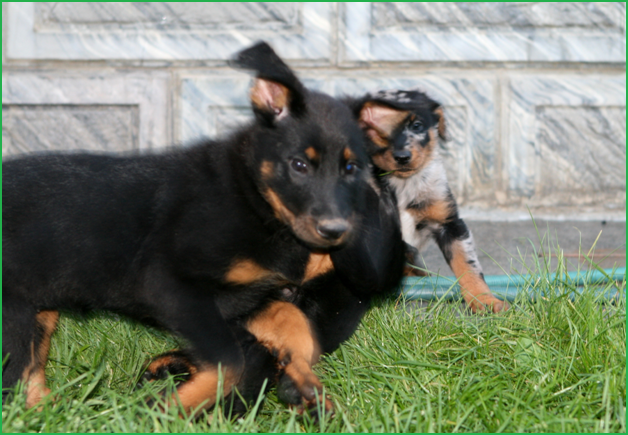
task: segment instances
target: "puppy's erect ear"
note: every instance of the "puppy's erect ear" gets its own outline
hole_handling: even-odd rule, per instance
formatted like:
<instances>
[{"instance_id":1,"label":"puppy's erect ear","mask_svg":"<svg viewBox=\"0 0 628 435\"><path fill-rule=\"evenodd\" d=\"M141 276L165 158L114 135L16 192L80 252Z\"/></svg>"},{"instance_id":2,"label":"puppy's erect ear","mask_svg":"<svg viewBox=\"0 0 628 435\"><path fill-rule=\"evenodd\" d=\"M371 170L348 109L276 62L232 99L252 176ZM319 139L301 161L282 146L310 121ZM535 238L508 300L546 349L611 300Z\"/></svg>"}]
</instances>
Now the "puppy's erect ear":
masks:
<instances>
[{"instance_id":1,"label":"puppy's erect ear","mask_svg":"<svg viewBox=\"0 0 628 435\"><path fill-rule=\"evenodd\" d=\"M231 66L253 71L257 78L251 91L251 98L256 114L260 115L266 120L273 122L289 116L300 117L304 115L306 110L305 101L307 91L292 71L279 57L267 43L260 42L236 54L230 62Z\"/></svg>"},{"instance_id":2,"label":"puppy's erect ear","mask_svg":"<svg viewBox=\"0 0 628 435\"><path fill-rule=\"evenodd\" d=\"M359 115L359 120L360 126L374 143L380 147L384 147L388 146L388 139L398 125L405 120L409 113L408 111L395 109L386 105L371 101L367 101L360 110Z\"/></svg>"}]
</instances>

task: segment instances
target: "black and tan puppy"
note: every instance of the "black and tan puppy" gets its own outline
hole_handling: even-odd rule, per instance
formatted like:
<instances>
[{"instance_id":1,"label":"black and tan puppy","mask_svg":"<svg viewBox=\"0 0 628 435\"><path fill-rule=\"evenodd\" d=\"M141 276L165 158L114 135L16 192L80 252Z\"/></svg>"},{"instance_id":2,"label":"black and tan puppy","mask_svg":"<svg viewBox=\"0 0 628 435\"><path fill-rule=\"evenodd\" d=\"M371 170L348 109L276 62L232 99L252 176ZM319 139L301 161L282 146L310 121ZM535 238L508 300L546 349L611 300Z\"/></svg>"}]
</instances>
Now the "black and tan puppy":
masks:
<instances>
[{"instance_id":1,"label":"black and tan puppy","mask_svg":"<svg viewBox=\"0 0 628 435\"><path fill-rule=\"evenodd\" d=\"M3 161L3 358L9 357L3 369L3 389L22 381L27 385L27 406L34 406L48 391L43 370L59 310L111 310L144 320L150 319L182 336L190 346L185 352L196 364L189 381L180 385L177 393L186 410L211 406L216 400L218 379L221 374L225 392L242 383L253 394L249 381L273 357L306 406L313 404L322 387L310 368L321 352L332 350L353 332L372 293L393 288L401 274L403 251L396 212L392 214L369 184L368 158L360 129L346 106L329 96L307 90L269 46L262 42L238 54L235 64L256 72L251 98L256 120L220 141L206 142L184 149L139 156L98 155L81 153L35 155ZM368 251L368 245L381 247L377 252ZM293 287L300 291L285 295ZM250 357L250 370L244 366Z\"/></svg>"},{"instance_id":2,"label":"black and tan puppy","mask_svg":"<svg viewBox=\"0 0 628 435\"><path fill-rule=\"evenodd\" d=\"M509 304L494 297L485 283L481 266L478 260L472 235L464 221L459 217L457 205L448 184L442 160L438 152L438 138L445 138L445 122L441 106L422 92L412 91L390 90L368 95L360 99L347 99L369 140L371 158L388 184L395 192L398 203L404 241L412 247L407 251L410 262L414 263L416 255L430 237L436 241L449 265L459 281L464 299L474 312L488 308L495 312L507 309ZM413 274L416 269L406 268L407 274Z\"/></svg>"},{"instance_id":3,"label":"black and tan puppy","mask_svg":"<svg viewBox=\"0 0 628 435\"><path fill-rule=\"evenodd\" d=\"M310 258L309 271L317 273L316 279L304 279L301 284L294 282L282 287L282 299L295 305L305 314L312 329L316 332L321 352L326 353L333 351L352 334L364 313L369 307L372 296L388 292L396 288L401 278L404 261L404 245L401 239L398 214L394 196L389 187L364 174L370 186L366 190L364 209L356 235L344 248L326 253L320 250L314 250ZM259 344L265 341L264 330L257 330L261 320L268 319L266 315L257 317L247 327L257 335L240 334L239 341L245 356L245 368L237 385L238 395L231 395L231 406L225 407L225 411L239 413L247 409L247 403L256 399L265 382L267 388L278 383L278 395L284 402L294 405L307 405L312 413L312 399L307 400L295 380L295 376L290 376L285 366L285 360L291 358L290 353ZM179 379L190 380L192 374L198 372L197 360L186 351L176 350L154 358L147 367L142 379L149 380L164 378L170 375L182 375ZM232 64L264 75L273 64L258 55L257 50L242 52ZM287 320L276 319L271 325L278 327L290 337L298 338L300 334L298 327ZM330 403L326 401L323 405L326 412L330 412ZM284 314L292 315L291 310L283 310ZM316 171L318 165L315 158L314 163ZM274 312L268 309L266 314Z\"/></svg>"}]
</instances>

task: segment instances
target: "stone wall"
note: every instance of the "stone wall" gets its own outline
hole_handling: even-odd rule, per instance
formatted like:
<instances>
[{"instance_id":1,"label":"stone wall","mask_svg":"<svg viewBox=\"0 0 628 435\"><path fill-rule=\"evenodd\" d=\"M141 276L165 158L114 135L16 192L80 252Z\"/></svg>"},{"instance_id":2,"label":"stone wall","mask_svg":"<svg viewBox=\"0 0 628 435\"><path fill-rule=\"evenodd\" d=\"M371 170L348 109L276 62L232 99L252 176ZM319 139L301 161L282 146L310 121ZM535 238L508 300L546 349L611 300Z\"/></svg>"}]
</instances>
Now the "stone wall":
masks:
<instances>
[{"instance_id":1,"label":"stone wall","mask_svg":"<svg viewBox=\"0 0 628 435\"><path fill-rule=\"evenodd\" d=\"M527 214L526 207L547 217L625 219L626 173L625 3L3 3L2 156L38 150L82 149L97 150L144 150L188 142L205 135L216 136L250 115L247 93L250 76L228 69L225 61L235 52L261 38L267 41L296 69L308 86L336 95L357 93L384 88L420 88L445 105L450 140L442 144L451 184L466 213L491 218Z\"/></svg>"}]
</instances>

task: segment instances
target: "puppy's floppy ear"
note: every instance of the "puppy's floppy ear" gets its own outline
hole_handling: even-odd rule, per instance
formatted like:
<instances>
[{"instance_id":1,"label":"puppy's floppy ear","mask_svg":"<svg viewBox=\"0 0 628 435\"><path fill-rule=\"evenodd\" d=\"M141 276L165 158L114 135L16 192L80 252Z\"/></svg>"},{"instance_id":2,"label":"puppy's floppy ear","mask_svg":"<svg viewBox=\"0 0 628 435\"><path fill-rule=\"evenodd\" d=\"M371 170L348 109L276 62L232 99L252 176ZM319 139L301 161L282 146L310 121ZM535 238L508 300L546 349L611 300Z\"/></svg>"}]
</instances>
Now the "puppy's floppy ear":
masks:
<instances>
[{"instance_id":1,"label":"puppy's floppy ear","mask_svg":"<svg viewBox=\"0 0 628 435\"><path fill-rule=\"evenodd\" d=\"M432 112L437 120L437 129L440 139L447 140L446 133L446 126L444 114L442 106L441 107L439 103L435 103L432 108Z\"/></svg>"},{"instance_id":2,"label":"puppy's floppy ear","mask_svg":"<svg viewBox=\"0 0 628 435\"><path fill-rule=\"evenodd\" d=\"M437 130L440 137L445 140L446 134L445 121L442 106L437 102L428 97L424 92L417 90L389 90L385 91L379 91L374 94L369 94L358 100L349 98L345 99L346 103L353 111L363 125L378 130L384 138L393 131L396 126L405 119L400 114L408 115L410 112L427 110L433 114Z\"/></svg>"},{"instance_id":3,"label":"puppy's floppy ear","mask_svg":"<svg viewBox=\"0 0 628 435\"><path fill-rule=\"evenodd\" d=\"M250 92L250 96L254 111L264 119L271 123L287 117L290 111L289 108L290 92L287 87L279 83L264 79L256 78Z\"/></svg>"},{"instance_id":4,"label":"puppy's floppy ear","mask_svg":"<svg viewBox=\"0 0 628 435\"><path fill-rule=\"evenodd\" d=\"M293 72L279 57L267 43L259 42L254 45L236 54L229 64L234 67L254 71L256 79L251 91L251 99L255 113L265 120L273 123L288 116L301 117L305 115L306 109L305 101L307 90L297 78Z\"/></svg>"},{"instance_id":5,"label":"puppy's floppy ear","mask_svg":"<svg viewBox=\"0 0 628 435\"><path fill-rule=\"evenodd\" d=\"M384 147L388 146L388 139L398 125L400 125L407 117L410 112L396 109L376 101L366 101L359 110L358 114L358 118L360 126L374 143L380 147Z\"/></svg>"}]
</instances>

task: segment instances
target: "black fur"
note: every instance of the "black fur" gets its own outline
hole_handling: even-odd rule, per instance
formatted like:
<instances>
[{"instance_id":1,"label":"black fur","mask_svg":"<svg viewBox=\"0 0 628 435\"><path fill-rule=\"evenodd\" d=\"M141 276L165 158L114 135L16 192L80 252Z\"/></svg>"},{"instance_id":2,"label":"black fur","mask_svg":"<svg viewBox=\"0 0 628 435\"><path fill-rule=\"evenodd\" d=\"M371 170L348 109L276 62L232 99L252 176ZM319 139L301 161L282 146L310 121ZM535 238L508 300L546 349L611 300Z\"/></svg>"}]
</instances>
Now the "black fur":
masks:
<instances>
[{"instance_id":1,"label":"black fur","mask_svg":"<svg viewBox=\"0 0 628 435\"><path fill-rule=\"evenodd\" d=\"M441 250L446 261L450 263L452 259L451 245L454 240L464 240L468 238L470 234L467 226L463 220L459 218L457 212L454 219L449 220L440 227L434 231L434 237L438 245ZM475 264L475 262L467 262L470 264Z\"/></svg>"},{"instance_id":2,"label":"black fur","mask_svg":"<svg viewBox=\"0 0 628 435\"><path fill-rule=\"evenodd\" d=\"M308 91L266 44L259 44L237 56L234 64L254 70L258 77L279 83L289 88L288 116L282 119L262 107L254 107L261 117L222 140L203 142L188 148L139 156L127 156L59 153L7 159L3 164L3 357L10 355L3 372L3 388L14 386L31 362L31 342L37 346L38 332L34 315L43 310L109 310L158 323L188 340L187 356L197 362L227 366L240 375L239 389L247 401L256 398L264 378L275 372L273 357L245 332L245 321L272 301L284 298L286 284L295 289L290 295L311 321L325 353L333 350L354 331L373 294L393 289L402 277L403 249L396 210L386 192L381 197L369 184L368 160L361 132L346 106L326 95ZM322 240L304 237L280 218L267 199L270 187L293 214L319 220L325 218L353 219L346 242L333 246ZM281 281L264 279L243 285L225 279L237 259L250 260L282 277ZM306 263L313 250L330 250L335 270L309 281L302 283ZM305 177L291 169L291 161L297 157L308 162L312 171ZM341 157L345 148L352 150L357 171L349 173ZM305 148L314 146L323 158L317 163L306 161ZM264 179L261 169L265 161L272 163L273 179Z\"/></svg>"}]
</instances>

